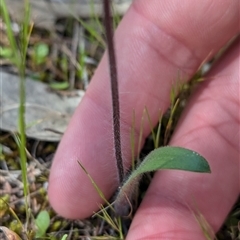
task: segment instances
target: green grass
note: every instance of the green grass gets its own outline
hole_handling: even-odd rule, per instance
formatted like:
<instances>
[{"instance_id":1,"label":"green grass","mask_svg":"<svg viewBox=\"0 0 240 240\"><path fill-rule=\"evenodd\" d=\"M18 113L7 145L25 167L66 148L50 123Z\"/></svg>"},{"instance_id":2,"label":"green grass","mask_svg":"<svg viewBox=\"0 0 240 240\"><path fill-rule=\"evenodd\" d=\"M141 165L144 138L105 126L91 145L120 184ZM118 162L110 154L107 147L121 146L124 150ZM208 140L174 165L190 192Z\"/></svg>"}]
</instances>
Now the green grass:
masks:
<instances>
[{"instance_id":1,"label":"green grass","mask_svg":"<svg viewBox=\"0 0 240 240\"><path fill-rule=\"evenodd\" d=\"M27 175L27 158L25 148L26 150L25 119L25 96L26 98L25 89L25 77L26 55L30 35L31 33L31 25L29 25L30 19L30 10L28 1L25 1L25 10L23 23L21 25L20 36L20 40L18 44L16 41L13 33L11 30L11 24L9 15L4 1L1 0L0 6L2 7L1 12L2 10L4 20L6 24L7 30L7 35L9 40L10 46L13 52L13 55L11 59L13 63L17 68L20 79L19 83L20 85L20 93L19 91L20 100L18 114L18 133L14 134L14 137L19 149L21 170L22 174L23 189L25 202L25 207L26 221L28 224L30 218L29 207L29 189ZM22 231L27 233L22 224Z\"/></svg>"}]
</instances>

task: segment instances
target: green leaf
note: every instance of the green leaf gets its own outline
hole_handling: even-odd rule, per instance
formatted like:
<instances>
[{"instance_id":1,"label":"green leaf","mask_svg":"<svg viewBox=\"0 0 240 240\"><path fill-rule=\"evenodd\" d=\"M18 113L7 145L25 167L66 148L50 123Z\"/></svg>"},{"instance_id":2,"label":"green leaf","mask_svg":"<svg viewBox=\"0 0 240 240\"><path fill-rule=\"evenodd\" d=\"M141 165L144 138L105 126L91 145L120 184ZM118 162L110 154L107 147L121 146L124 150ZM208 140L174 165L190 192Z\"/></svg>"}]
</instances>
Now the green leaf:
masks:
<instances>
[{"instance_id":1,"label":"green leaf","mask_svg":"<svg viewBox=\"0 0 240 240\"><path fill-rule=\"evenodd\" d=\"M44 210L45 211L41 211L38 215L35 221L36 224L38 229L36 233L36 237L44 237L48 228L50 224L50 217L48 212Z\"/></svg>"},{"instance_id":2,"label":"green leaf","mask_svg":"<svg viewBox=\"0 0 240 240\"><path fill-rule=\"evenodd\" d=\"M0 45L0 57L7 58L11 58L13 55L13 50L11 48L7 47L1 47Z\"/></svg>"},{"instance_id":3,"label":"green leaf","mask_svg":"<svg viewBox=\"0 0 240 240\"><path fill-rule=\"evenodd\" d=\"M147 156L138 167L138 168L131 173L131 178L143 173L154 171L161 169L172 169L189 171L196 172L211 172L208 162L198 153L188 149L178 147L166 146L168 147L163 147L156 149L151 152Z\"/></svg>"},{"instance_id":4,"label":"green leaf","mask_svg":"<svg viewBox=\"0 0 240 240\"><path fill-rule=\"evenodd\" d=\"M50 84L49 84L52 89L57 90L64 90L68 88L69 88L69 83L67 82L54 82Z\"/></svg>"},{"instance_id":5,"label":"green leaf","mask_svg":"<svg viewBox=\"0 0 240 240\"><path fill-rule=\"evenodd\" d=\"M62 238L60 239L62 240L66 240L68 236L67 234L64 234Z\"/></svg>"},{"instance_id":6,"label":"green leaf","mask_svg":"<svg viewBox=\"0 0 240 240\"><path fill-rule=\"evenodd\" d=\"M153 150L128 177L120 188L115 200L114 207L116 214L120 216L126 216L128 213L128 209L131 199L136 187L137 187L143 173L159 170L166 169L170 169L190 171L195 172L210 173L211 171L208 163L202 156L195 152L184 148L178 147L166 146L168 147L163 147Z\"/></svg>"},{"instance_id":7,"label":"green leaf","mask_svg":"<svg viewBox=\"0 0 240 240\"><path fill-rule=\"evenodd\" d=\"M41 64L45 62L46 58L49 54L49 46L47 44L41 43L42 44L38 44L34 46L34 55L35 63L37 64Z\"/></svg>"}]
</instances>

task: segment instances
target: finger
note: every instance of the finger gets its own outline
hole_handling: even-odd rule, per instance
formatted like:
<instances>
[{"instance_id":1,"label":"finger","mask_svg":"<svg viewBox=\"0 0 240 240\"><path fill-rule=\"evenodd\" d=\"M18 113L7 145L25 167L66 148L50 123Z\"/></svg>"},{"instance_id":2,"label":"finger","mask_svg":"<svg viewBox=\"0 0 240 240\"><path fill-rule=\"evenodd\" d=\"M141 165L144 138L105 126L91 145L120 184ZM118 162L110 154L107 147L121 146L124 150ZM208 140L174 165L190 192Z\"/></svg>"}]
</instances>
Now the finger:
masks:
<instances>
[{"instance_id":1,"label":"finger","mask_svg":"<svg viewBox=\"0 0 240 240\"><path fill-rule=\"evenodd\" d=\"M120 92L122 143L125 166L129 165L131 153L130 140L130 131L133 108L136 113L136 132L139 132L141 118L144 107L147 107L153 123L156 123L160 108L163 112L169 104L170 89L181 71L182 79L187 79L194 73L201 63L209 54L213 54L229 40L239 29L238 19L239 9L238 1L213 1L206 0L192 4L191 1L164 1L154 0L150 1L139 0L134 2L132 6L122 21L116 33L116 47L118 68L120 83L119 88ZM59 146L52 167L49 182L49 196L51 204L58 213L69 218L85 218L98 208L100 197L86 175L78 165L77 160L80 161L107 197L111 195L118 184L112 140L111 109L108 63L105 55L94 76L83 100L77 109ZM145 137L150 130L147 122L143 132Z\"/></svg>"},{"instance_id":2,"label":"finger","mask_svg":"<svg viewBox=\"0 0 240 240\"><path fill-rule=\"evenodd\" d=\"M192 98L181 119L177 130L172 138L171 145L180 146L188 148L196 151L205 157L209 163L211 168L211 174L200 174L181 171L163 171L156 173L143 201L135 217L130 229L128 239L182 239L186 240L195 239L209 239L205 236L208 234L212 237L212 232L216 232L220 227L230 210L239 195L239 137L240 117L239 113L240 105L239 101L240 37L237 43L232 48L226 57L218 63L210 73L205 81ZM207 230L204 236L204 226Z\"/></svg>"}]
</instances>

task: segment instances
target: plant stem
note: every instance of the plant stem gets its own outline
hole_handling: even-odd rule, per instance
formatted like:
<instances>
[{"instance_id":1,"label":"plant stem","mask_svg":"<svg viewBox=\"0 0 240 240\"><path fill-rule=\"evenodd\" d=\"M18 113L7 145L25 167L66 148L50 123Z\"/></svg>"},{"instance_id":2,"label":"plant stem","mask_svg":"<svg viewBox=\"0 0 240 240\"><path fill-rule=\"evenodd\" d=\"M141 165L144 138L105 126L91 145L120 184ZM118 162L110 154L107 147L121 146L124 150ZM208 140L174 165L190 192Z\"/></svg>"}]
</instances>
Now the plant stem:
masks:
<instances>
[{"instance_id":1,"label":"plant stem","mask_svg":"<svg viewBox=\"0 0 240 240\"><path fill-rule=\"evenodd\" d=\"M105 26L106 34L108 49L109 67L110 71L111 85L112 101L113 119L114 141L115 154L118 172L119 182L122 183L124 176L124 171L122 157L121 145L120 132L120 114L119 97L118 86L117 69L115 53L114 49L113 36L113 28L111 20L110 7L109 0L103 0L104 11L105 17Z\"/></svg>"}]
</instances>

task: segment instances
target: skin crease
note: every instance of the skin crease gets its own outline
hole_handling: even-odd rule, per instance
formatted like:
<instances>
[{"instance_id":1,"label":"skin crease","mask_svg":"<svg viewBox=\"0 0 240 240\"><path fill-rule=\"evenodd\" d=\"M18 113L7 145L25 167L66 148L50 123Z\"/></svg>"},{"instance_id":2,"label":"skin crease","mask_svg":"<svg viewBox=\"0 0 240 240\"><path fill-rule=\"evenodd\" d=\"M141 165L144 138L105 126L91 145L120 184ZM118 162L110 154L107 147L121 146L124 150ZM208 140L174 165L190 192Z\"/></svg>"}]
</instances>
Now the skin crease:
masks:
<instances>
[{"instance_id":1,"label":"skin crease","mask_svg":"<svg viewBox=\"0 0 240 240\"><path fill-rule=\"evenodd\" d=\"M212 174L203 174L180 171L165 171L157 172L132 222L127 239L200 239L205 239L199 224L196 219L197 213L201 213L214 231L218 230L239 195L239 126L240 122L239 109L239 97L240 39L235 43L214 67L192 97L180 121L170 144L187 148L197 151L207 159L212 170ZM238 0L199 1L151 0L136 0L127 13L116 31L115 40L118 64L123 154L126 167L131 163L130 131L133 108L136 113L136 140L138 136L143 109L146 105L152 120L156 124L160 108L163 112L168 107L170 90L174 81L181 72L182 79L188 80L206 58L215 53L240 30L239 22L240 6ZM105 55L92 80L83 100L77 109L59 146L54 159L49 180L49 199L54 209L61 215L68 218L86 218L96 211L101 200L86 175L77 164L78 159L87 170L107 197L112 195L117 186L117 174L113 151L111 119L111 107L108 63ZM146 122L143 135L148 136L150 129Z\"/></svg>"}]
</instances>

